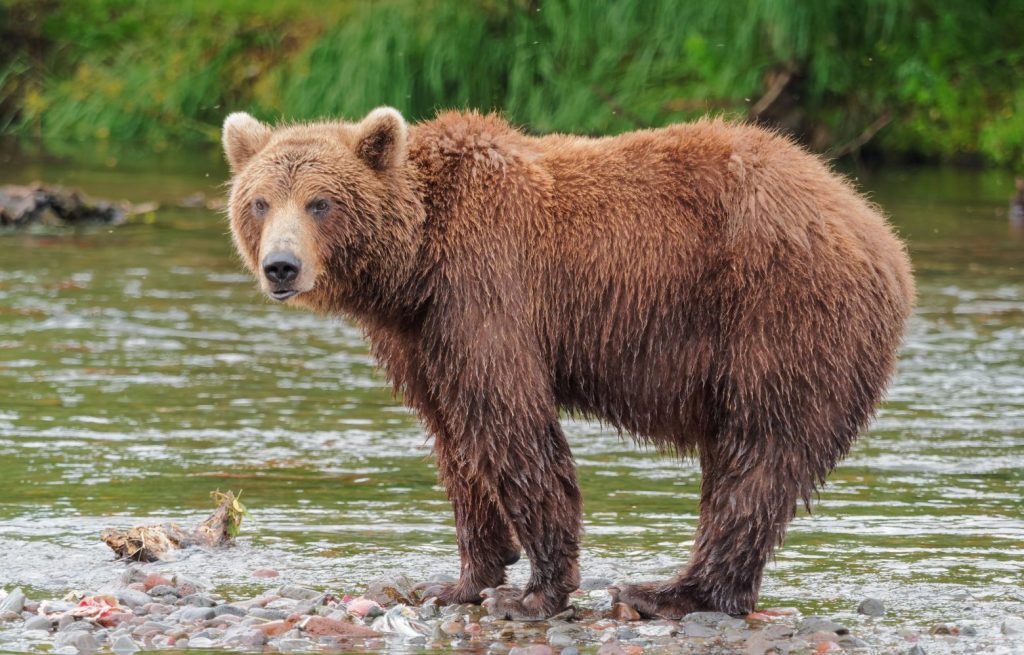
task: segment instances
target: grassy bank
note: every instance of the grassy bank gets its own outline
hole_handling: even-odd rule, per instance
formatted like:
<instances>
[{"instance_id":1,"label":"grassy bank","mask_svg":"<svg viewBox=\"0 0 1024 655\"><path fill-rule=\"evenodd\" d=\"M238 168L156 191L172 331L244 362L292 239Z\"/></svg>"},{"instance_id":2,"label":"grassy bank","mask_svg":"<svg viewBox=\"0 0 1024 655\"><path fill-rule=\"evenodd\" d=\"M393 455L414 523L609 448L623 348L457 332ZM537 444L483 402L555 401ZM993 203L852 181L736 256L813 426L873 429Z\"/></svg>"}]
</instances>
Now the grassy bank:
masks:
<instances>
[{"instance_id":1,"label":"grassy bank","mask_svg":"<svg viewBox=\"0 0 1024 655\"><path fill-rule=\"evenodd\" d=\"M123 0L0 0L0 130L53 143L71 140L139 140L154 148L216 139L224 113L243 108L267 119L303 119L326 115L359 116L378 104L393 104L413 119L430 117L439 106L497 109L532 130L607 133L689 119L710 112L759 120L789 130L817 150L834 154L1024 166L1024 8L1019 0L866 0L862 2L775 0L722 2L550 0L445 0L311 3L288 0L127 1Z\"/></svg>"}]
</instances>

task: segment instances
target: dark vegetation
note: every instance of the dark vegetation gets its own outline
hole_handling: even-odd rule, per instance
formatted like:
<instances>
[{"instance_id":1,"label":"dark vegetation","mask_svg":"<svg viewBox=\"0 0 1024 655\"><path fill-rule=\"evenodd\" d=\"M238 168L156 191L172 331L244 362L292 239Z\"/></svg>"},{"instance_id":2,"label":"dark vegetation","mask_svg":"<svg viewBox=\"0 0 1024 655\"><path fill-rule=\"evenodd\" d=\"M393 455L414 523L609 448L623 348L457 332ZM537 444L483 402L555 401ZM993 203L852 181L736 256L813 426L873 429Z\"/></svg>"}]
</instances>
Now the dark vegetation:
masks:
<instances>
[{"instance_id":1,"label":"dark vegetation","mask_svg":"<svg viewBox=\"0 0 1024 655\"><path fill-rule=\"evenodd\" d=\"M669 0L443 0L311 3L294 0L75 0L0 0L0 132L53 144L99 140L145 142L152 148L215 141L225 112L243 108L265 119L304 119L327 115L360 116L380 103L394 105L412 119L430 116L440 107L496 108L531 130L609 133L693 118L711 112L778 124L821 153L891 159L1024 166L1024 0L865 0L861 2L784 0L697 2Z\"/></svg>"}]
</instances>

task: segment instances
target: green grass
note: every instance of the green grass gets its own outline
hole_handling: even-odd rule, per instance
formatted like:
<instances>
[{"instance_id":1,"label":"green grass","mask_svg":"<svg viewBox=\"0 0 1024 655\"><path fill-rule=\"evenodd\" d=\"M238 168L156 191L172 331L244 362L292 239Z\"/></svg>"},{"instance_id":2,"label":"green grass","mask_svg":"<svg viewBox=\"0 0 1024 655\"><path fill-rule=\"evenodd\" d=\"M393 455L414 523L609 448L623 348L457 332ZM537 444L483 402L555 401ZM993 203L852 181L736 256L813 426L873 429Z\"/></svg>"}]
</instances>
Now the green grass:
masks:
<instances>
[{"instance_id":1,"label":"green grass","mask_svg":"<svg viewBox=\"0 0 1024 655\"><path fill-rule=\"evenodd\" d=\"M865 0L861 1L745 0L701 2L678 0L389 0L325 3L224 0L166 2L0 0L0 125L0 130L53 143L74 140L142 141L157 149L177 143L215 141L223 115L242 108L264 118L294 120L325 116L358 117L381 103L396 106L412 119L429 118L438 108L463 107L500 110L530 130L608 133L690 119L711 111L744 118L785 71L791 79L779 101L760 117L791 130L818 151L851 150L884 123L867 148L876 155L1024 166L1024 7L1019 0Z\"/></svg>"}]
</instances>

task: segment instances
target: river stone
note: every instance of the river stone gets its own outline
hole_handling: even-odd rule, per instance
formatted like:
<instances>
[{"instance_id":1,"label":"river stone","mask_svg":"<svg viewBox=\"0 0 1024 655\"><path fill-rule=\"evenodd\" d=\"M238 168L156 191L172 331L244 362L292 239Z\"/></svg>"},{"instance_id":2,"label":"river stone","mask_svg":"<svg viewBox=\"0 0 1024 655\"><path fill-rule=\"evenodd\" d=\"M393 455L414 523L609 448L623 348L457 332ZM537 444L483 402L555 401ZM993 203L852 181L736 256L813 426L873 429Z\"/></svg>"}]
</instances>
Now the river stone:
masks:
<instances>
[{"instance_id":1,"label":"river stone","mask_svg":"<svg viewBox=\"0 0 1024 655\"><path fill-rule=\"evenodd\" d=\"M143 592L131 589L121 589L116 592L115 597L121 605L125 606L132 609L146 604L152 602L151 596Z\"/></svg>"},{"instance_id":2,"label":"river stone","mask_svg":"<svg viewBox=\"0 0 1024 655\"><path fill-rule=\"evenodd\" d=\"M286 618L290 615L290 612L284 610L261 608L257 607L249 610L247 615L249 616L270 621L282 620Z\"/></svg>"},{"instance_id":3,"label":"river stone","mask_svg":"<svg viewBox=\"0 0 1024 655\"><path fill-rule=\"evenodd\" d=\"M571 647L564 648L560 651L560 655L579 655L579 651L577 647L573 646L569 646Z\"/></svg>"},{"instance_id":4,"label":"river stone","mask_svg":"<svg viewBox=\"0 0 1024 655\"><path fill-rule=\"evenodd\" d=\"M49 618L42 616L34 616L26 620L23 627L25 631L32 630L43 630L49 632L52 628L52 623Z\"/></svg>"},{"instance_id":5,"label":"river stone","mask_svg":"<svg viewBox=\"0 0 1024 655\"><path fill-rule=\"evenodd\" d=\"M188 639L189 647L192 648L208 648L217 645L215 641L207 637L197 637L193 636Z\"/></svg>"},{"instance_id":6,"label":"river stone","mask_svg":"<svg viewBox=\"0 0 1024 655\"><path fill-rule=\"evenodd\" d=\"M872 647L866 642L851 635L844 635L839 638L838 644L845 650L858 649L869 649Z\"/></svg>"},{"instance_id":7,"label":"river stone","mask_svg":"<svg viewBox=\"0 0 1024 655\"><path fill-rule=\"evenodd\" d=\"M151 587L148 592L149 595L154 598L159 597L171 596L176 598L180 595L177 589L171 586L162 584Z\"/></svg>"},{"instance_id":8,"label":"river stone","mask_svg":"<svg viewBox=\"0 0 1024 655\"><path fill-rule=\"evenodd\" d=\"M874 598L866 598L857 606L857 612L864 615L874 617L880 617L885 615L886 611L884 604L881 600Z\"/></svg>"},{"instance_id":9,"label":"river stone","mask_svg":"<svg viewBox=\"0 0 1024 655\"><path fill-rule=\"evenodd\" d=\"M181 598L180 603L183 605L199 607L213 607L217 605L216 601L205 595L197 593L185 596Z\"/></svg>"},{"instance_id":10,"label":"river stone","mask_svg":"<svg viewBox=\"0 0 1024 655\"><path fill-rule=\"evenodd\" d=\"M535 644L533 645L514 647L510 649L508 655L554 655L552 648L550 646L541 644Z\"/></svg>"},{"instance_id":11,"label":"river stone","mask_svg":"<svg viewBox=\"0 0 1024 655\"><path fill-rule=\"evenodd\" d=\"M121 635L112 641L111 650L118 655L135 653L140 650L137 644L127 635Z\"/></svg>"},{"instance_id":12,"label":"river stone","mask_svg":"<svg viewBox=\"0 0 1024 655\"><path fill-rule=\"evenodd\" d=\"M229 604L222 604L224 605L219 605L213 608L215 616L219 617L227 615L242 617L247 615L247 611L240 607Z\"/></svg>"},{"instance_id":13,"label":"river stone","mask_svg":"<svg viewBox=\"0 0 1024 655\"><path fill-rule=\"evenodd\" d=\"M684 616L681 622L697 624L710 627L717 627L721 622L730 620L732 618L730 615L720 612L700 611L690 613Z\"/></svg>"},{"instance_id":14,"label":"river stone","mask_svg":"<svg viewBox=\"0 0 1024 655\"><path fill-rule=\"evenodd\" d=\"M0 604L0 613L13 613L19 617L24 607L26 597L21 588L14 588Z\"/></svg>"},{"instance_id":15,"label":"river stone","mask_svg":"<svg viewBox=\"0 0 1024 655\"><path fill-rule=\"evenodd\" d=\"M1020 635L1024 634L1024 618L1012 616L1004 620L1001 625L1001 632L1005 635Z\"/></svg>"},{"instance_id":16,"label":"river stone","mask_svg":"<svg viewBox=\"0 0 1024 655\"><path fill-rule=\"evenodd\" d=\"M182 622L193 622L201 620L206 620L214 618L215 614L213 608L199 607L186 607L181 610L179 617Z\"/></svg>"},{"instance_id":17,"label":"river stone","mask_svg":"<svg viewBox=\"0 0 1024 655\"><path fill-rule=\"evenodd\" d=\"M829 632L841 635L849 634L849 629L826 618L818 616L808 616L801 620L798 626L797 634L802 636L818 632Z\"/></svg>"},{"instance_id":18,"label":"river stone","mask_svg":"<svg viewBox=\"0 0 1024 655\"><path fill-rule=\"evenodd\" d=\"M714 637L720 634L716 628L709 626L696 623L687 622L682 625L682 632L686 637L705 638Z\"/></svg>"},{"instance_id":19,"label":"river stone","mask_svg":"<svg viewBox=\"0 0 1024 655\"><path fill-rule=\"evenodd\" d=\"M88 621L84 620L76 620L72 617L68 616L63 616L60 621L59 626L59 632L91 632L95 629L95 625ZM69 621L65 622L65 619L70 619Z\"/></svg>"},{"instance_id":20,"label":"river stone","mask_svg":"<svg viewBox=\"0 0 1024 655\"><path fill-rule=\"evenodd\" d=\"M663 637L668 637L678 633L678 626L668 623L651 623L649 624L640 626L637 630L640 636L652 638Z\"/></svg>"},{"instance_id":21,"label":"river stone","mask_svg":"<svg viewBox=\"0 0 1024 655\"><path fill-rule=\"evenodd\" d=\"M411 605L415 605L416 597L413 591L413 584L403 575L398 575L393 577L374 580L370 582L364 597L375 601L382 606L390 606L397 603Z\"/></svg>"},{"instance_id":22,"label":"river stone","mask_svg":"<svg viewBox=\"0 0 1024 655\"><path fill-rule=\"evenodd\" d=\"M55 641L56 647L73 646L78 653L92 653L98 650L99 646L99 642L90 632L82 630L76 630L59 633Z\"/></svg>"},{"instance_id":23,"label":"river stone","mask_svg":"<svg viewBox=\"0 0 1024 655\"><path fill-rule=\"evenodd\" d=\"M276 644L279 651L283 653L300 652L312 650L315 644L311 640L303 638L281 638Z\"/></svg>"},{"instance_id":24,"label":"river stone","mask_svg":"<svg viewBox=\"0 0 1024 655\"><path fill-rule=\"evenodd\" d=\"M318 591L308 588L295 585L283 585L277 591L278 595L284 598L295 600L311 600L321 595Z\"/></svg>"},{"instance_id":25,"label":"river stone","mask_svg":"<svg viewBox=\"0 0 1024 655\"><path fill-rule=\"evenodd\" d=\"M925 650L920 644L916 644L905 651L905 655L927 655Z\"/></svg>"}]
</instances>

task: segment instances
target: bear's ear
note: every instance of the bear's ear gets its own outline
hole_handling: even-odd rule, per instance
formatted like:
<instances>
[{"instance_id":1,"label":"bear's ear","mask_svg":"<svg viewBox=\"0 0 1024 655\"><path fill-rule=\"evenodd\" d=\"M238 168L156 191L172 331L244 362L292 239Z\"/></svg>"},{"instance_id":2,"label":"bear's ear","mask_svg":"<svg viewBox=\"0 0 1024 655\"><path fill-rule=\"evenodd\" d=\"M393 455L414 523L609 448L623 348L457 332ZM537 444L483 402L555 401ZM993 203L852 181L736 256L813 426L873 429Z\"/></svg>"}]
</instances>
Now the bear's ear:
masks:
<instances>
[{"instance_id":1,"label":"bear's ear","mask_svg":"<svg viewBox=\"0 0 1024 655\"><path fill-rule=\"evenodd\" d=\"M355 144L355 154L374 170L382 171L395 167L403 162L406 154L407 135L408 129L405 120L396 109L389 107L379 107L371 112L357 127L357 134Z\"/></svg>"},{"instance_id":2,"label":"bear's ear","mask_svg":"<svg viewBox=\"0 0 1024 655\"><path fill-rule=\"evenodd\" d=\"M244 112L236 112L231 114L225 119L222 132L222 141L226 157L232 172L237 173L244 167L246 163L266 145L271 135L271 128Z\"/></svg>"}]
</instances>

